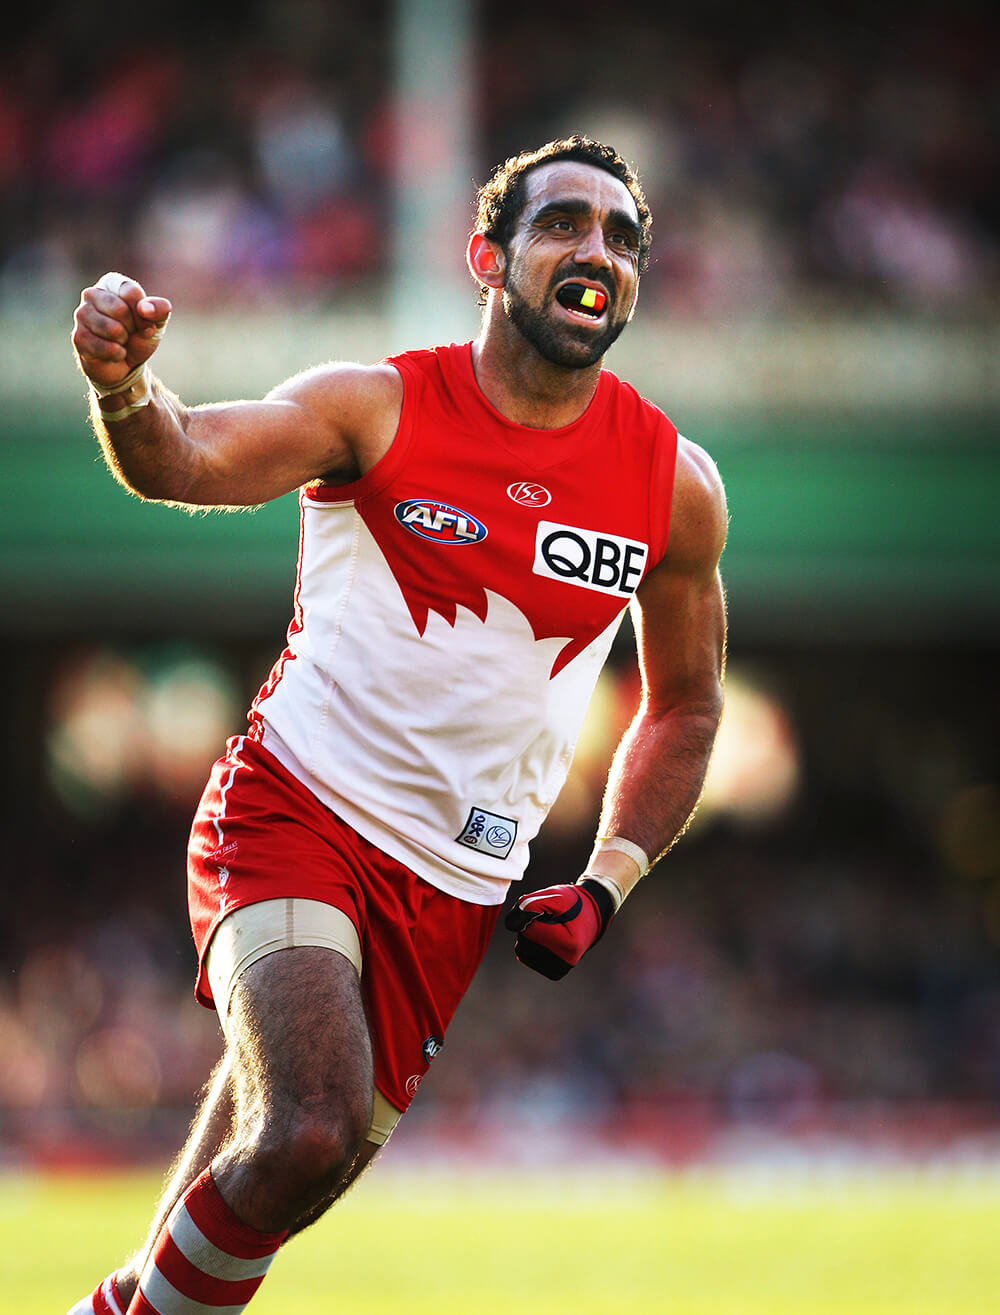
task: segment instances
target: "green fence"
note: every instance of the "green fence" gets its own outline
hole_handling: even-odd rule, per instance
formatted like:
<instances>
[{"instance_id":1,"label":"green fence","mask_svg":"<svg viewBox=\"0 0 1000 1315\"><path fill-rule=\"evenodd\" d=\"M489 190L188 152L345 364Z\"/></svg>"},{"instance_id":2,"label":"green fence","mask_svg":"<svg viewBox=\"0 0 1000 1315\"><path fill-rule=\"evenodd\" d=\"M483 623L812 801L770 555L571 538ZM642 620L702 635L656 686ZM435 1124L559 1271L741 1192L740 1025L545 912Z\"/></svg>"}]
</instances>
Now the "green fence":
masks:
<instances>
[{"instance_id":1,"label":"green fence","mask_svg":"<svg viewBox=\"0 0 1000 1315\"><path fill-rule=\"evenodd\" d=\"M1000 522L995 505L1000 486L1000 421L965 417L957 424L945 416L797 416L787 414L681 425L715 455L727 486L732 527L724 564L735 637L983 640L1000 634ZM293 495L254 512L193 514L141 502L125 493L106 472L82 412L40 413L17 407L7 410L0 439L0 615L6 633L62 632L99 627L127 631L193 627L250 635L272 629L289 614L297 540L297 506Z\"/></svg>"}]
</instances>

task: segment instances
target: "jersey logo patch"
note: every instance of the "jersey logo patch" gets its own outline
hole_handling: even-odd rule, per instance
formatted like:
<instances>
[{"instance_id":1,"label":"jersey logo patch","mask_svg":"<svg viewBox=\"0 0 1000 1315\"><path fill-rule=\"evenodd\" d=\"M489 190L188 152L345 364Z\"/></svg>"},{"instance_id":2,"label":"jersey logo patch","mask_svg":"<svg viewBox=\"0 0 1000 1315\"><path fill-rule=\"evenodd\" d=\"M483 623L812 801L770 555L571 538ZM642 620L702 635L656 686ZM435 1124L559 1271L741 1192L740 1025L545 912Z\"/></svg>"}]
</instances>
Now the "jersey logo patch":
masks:
<instances>
[{"instance_id":1,"label":"jersey logo patch","mask_svg":"<svg viewBox=\"0 0 1000 1315\"><path fill-rule=\"evenodd\" d=\"M517 504L532 507L540 507L548 505L552 501L552 496L548 489L537 483L525 481L510 484L506 490L508 496Z\"/></svg>"},{"instance_id":2,"label":"jersey logo patch","mask_svg":"<svg viewBox=\"0 0 1000 1315\"><path fill-rule=\"evenodd\" d=\"M627 598L632 595L642 578L649 550L647 544L607 533L542 520L537 527L533 574L573 585Z\"/></svg>"},{"instance_id":3,"label":"jersey logo patch","mask_svg":"<svg viewBox=\"0 0 1000 1315\"><path fill-rule=\"evenodd\" d=\"M394 508L395 519L405 528L422 538L435 542L450 545L464 545L481 542L487 537L487 527L472 514L439 501L426 498L414 498L397 503Z\"/></svg>"},{"instance_id":4,"label":"jersey logo patch","mask_svg":"<svg viewBox=\"0 0 1000 1315\"><path fill-rule=\"evenodd\" d=\"M456 839L459 843L488 855L502 860L507 858L515 842L518 824L516 820L507 818L478 807L472 807L462 831Z\"/></svg>"}]
</instances>

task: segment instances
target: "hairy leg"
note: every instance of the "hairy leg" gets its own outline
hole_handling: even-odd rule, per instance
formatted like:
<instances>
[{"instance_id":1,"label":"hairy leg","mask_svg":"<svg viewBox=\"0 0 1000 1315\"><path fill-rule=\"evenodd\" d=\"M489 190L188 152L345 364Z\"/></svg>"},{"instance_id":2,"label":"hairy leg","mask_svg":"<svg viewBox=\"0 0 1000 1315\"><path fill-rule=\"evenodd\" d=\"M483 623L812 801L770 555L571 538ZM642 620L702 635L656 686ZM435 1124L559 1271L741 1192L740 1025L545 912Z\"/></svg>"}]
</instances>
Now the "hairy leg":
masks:
<instances>
[{"instance_id":1,"label":"hairy leg","mask_svg":"<svg viewBox=\"0 0 1000 1315\"><path fill-rule=\"evenodd\" d=\"M298 1229L318 1216L354 1178L370 1157L364 1141L371 1122L374 1085L371 1044L356 971L348 959L332 949L308 946L278 951L252 964L241 976L233 994L228 1021L236 1117L234 1135L212 1162L212 1173L222 1198L242 1221L263 1232Z\"/></svg>"},{"instance_id":2,"label":"hairy leg","mask_svg":"<svg viewBox=\"0 0 1000 1315\"><path fill-rule=\"evenodd\" d=\"M283 951L259 961L243 974L234 992L227 1029L232 1039L207 1088L207 1092L186 1143L172 1167L145 1244L117 1274L118 1287L126 1302L132 1298L146 1259L174 1205L193 1180L210 1164L222 1191L240 1216L248 1208L246 1163L258 1139L285 1138L296 1124L296 1102L338 1104L346 1093L348 1105L362 1103L370 1121L371 1081L370 1044L353 968L335 952L304 947L294 951ZM293 1235L321 1217L361 1174L381 1147L366 1140L334 1182L298 1210L287 1226ZM237 1128L237 1092L242 1119L240 1145L233 1144ZM360 1071L352 1079L348 1076L355 1067L354 1055L361 1055Z\"/></svg>"},{"instance_id":3,"label":"hairy leg","mask_svg":"<svg viewBox=\"0 0 1000 1315\"><path fill-rule=\"evenodd\" d=\"M289 1235L294 1236L313 1224L335 1204L357 1180L382 1148L383 1144L366 1140L354 1160L350 1168L328 1196L298 1218L289 1230Z\"/></svg>"},{"instance_id":4,"label":"hairy leg","mask_svg":"<svg viewBox=\"0 0 1000 1315\"><path fill-rule=\"evenodd\" d=\"M193 1122L186 1142L168 1173L167 1181L144 1244L117 1273L118 1288L127 1303L132 1297L146 1258L171 1210L191 1182L213 1161L230 1139L234 1128L235 1108L232 1089L231 1061L228 1052L218 1064L206 1086L201 1106Z\"/></svg>"}]
</instances>

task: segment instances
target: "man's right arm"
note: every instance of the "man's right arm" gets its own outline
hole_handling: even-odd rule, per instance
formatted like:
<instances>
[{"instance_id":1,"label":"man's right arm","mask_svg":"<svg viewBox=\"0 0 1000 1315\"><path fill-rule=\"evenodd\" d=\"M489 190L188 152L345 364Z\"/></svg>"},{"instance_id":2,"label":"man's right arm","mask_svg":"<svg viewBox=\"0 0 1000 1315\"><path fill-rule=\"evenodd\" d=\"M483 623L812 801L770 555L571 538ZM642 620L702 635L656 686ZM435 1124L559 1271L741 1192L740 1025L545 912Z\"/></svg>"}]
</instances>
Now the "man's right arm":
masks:
<instances>
[{"instance_id":1,"label":"man's right arm","mask_svg":"<svg viewBox=\"0 0 1000 1315\"><path fill-rule=\"evenodd\" d=\"M150 376L146 403L146 364L155 351L172 307L165 298L149 297L137 282L111 273L83 292L71 338L80 368L92 385L91 410L108 465L120 482L143 498L204 506L251 506L278 497L315 478L343 483L359 477L388 449L396 430L402 402L402 381L390 366L328 365L304 372L275 388L262 401L242 401L189 408ZM139 366L144 366L137 383L125 392L105 392L117 387Z\"/></svg>"}]
</instances>

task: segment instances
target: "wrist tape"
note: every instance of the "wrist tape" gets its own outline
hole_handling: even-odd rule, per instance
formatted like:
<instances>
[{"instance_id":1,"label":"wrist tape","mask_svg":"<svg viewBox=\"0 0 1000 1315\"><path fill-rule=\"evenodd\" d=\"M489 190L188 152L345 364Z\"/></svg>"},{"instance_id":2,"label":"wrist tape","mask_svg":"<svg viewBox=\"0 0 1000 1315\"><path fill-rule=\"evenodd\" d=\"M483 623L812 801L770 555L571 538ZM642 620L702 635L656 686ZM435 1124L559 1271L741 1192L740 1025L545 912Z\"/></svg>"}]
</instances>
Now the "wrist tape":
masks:
<instances>
[{"instance_id":1,"label":"wrist tape","mask_svg":"<svg viewBox=\"0 0 1000 1315\"><path fill-rule=\"evenodd\" d=\"M116 384L110 385L103 385L91 380L91 386L100 398L116 395L127 391L137 383L146 370L146 363L142 362L127 373L125 377Z\"/></svg>"},{"instance_id":2,"label":"wrist tape","mask_svg":"<svg viewBox=\"0 0 1000 1315\"><path fill-rule=\"evenodd\" d=\"M612 901L614 915L618 912L625 898L625 892L614 878L587 871L578 880L577 884L592 883L598 884Z\"/></svg>"},{"instance_id":3,"label":"wrist tape","mask_svg":"<svg viewBox=\"0 0 1000 1315\"><path fill-rule=\"evenodd\" d=\"M620 837L614 836L599 839L594 848L584 877L580 879L599 883L609 894L614 904L614 913L618 912L628 893L614 877L589 870L590 866L602 851L610 850L623 853L635 862L639 871L640 880L649 869L649 860L645 852L635 843Z\"/></svg>"},{"instance_id":4,"label":"wrist tape","mask_svg":"<svg viewBox=\"0 0 1000 1315\"><path fill-rule=\"evenodd\" d=\"M650 861L644 850L633 842L618 836L601 837L595 845L591 858L591 862L601 851L610 850L623 853L635 862L639 870L640 880L649 869Z\"/></svg>"},{"instance_id":5,"label":"wrist tape","mask_svg":"<svg viewBox=\"0 0 1000 1315\"><path fill-rule=\"evenodd\" d=\"M131 400L127 399L127 406L111 411L101 411L102 417L105 423L119 421L148 405L152 398L149 374L144 361L127 374L119 383L109 386L100 385L91 380L91 385L100 400L109 397L130 393L134 394Z\"/></svg>"}]
</instances>

